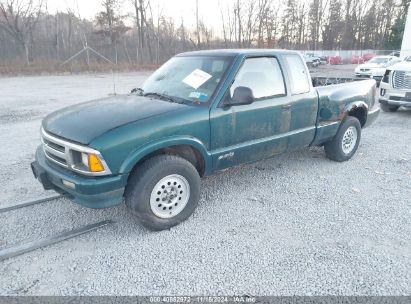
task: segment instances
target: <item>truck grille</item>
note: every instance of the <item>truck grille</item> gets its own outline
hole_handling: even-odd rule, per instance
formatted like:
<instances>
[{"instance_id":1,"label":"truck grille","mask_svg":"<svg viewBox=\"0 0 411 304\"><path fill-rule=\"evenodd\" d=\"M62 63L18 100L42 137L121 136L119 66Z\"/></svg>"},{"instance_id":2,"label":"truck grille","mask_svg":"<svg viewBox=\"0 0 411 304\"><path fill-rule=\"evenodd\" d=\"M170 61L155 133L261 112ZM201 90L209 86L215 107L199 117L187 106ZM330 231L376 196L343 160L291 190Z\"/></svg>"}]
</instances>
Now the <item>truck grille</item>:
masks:
<instances>
[{"instance_id":1,"label":"truck grille","mask_svg":"<svg viewBox=\"0 0 411 304\"><path fill-rule=\"evenodd\" d=\"M42 135L42 139L43 147L46 157L51 161L57 164L66 168L68 168L68 158L66 152L66 147L61 143L63 142L49 135L45 132L43 130Z\"/></svg>"},{"instance_id":2,"label":"truck grille","mask_svg":"<svg viewBox=\"0 0 411 304\"><path fill-rule=\"evenodd\" d=\"M393 87L397 89L411 89L411 72L401 71L395 71L393 74Z\"/></svg>"},{"instance_id":3,"label":"truck grille","mask_svg":"<svg viewBox=\"0 0 411 304\"><path fill-rule=\"evenodd\" d=\"M42 144L45 155L48 160L60 166L79 173L84 175L95 176L111 175L111 172L100 152L92 148L61 139L50 134L43 129L41 131L41 136ZM104 170L99 172L91 172L82 162L82 153L89 154L93 154L98 157L104 168Z\"/></svg>"}]
</instances>

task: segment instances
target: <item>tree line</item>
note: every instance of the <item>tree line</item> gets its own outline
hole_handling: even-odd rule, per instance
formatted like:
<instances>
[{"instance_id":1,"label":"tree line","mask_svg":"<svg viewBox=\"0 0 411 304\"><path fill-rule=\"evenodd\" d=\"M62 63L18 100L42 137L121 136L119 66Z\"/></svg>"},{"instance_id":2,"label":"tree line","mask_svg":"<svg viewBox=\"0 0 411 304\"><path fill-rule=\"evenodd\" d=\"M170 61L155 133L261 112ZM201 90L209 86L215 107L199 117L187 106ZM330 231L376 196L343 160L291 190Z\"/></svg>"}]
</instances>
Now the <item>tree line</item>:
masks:
<instances>
[{"instance_id":1,"label":"tree line","mask_svg":"<svg viewBox=\"0 0 411 304\"><path fill-rule=\"evenodd\" d=\"M46 0L0 0L0 65L60 64L82 49L86 50L80 59L81 63L90 65L89 47L103 56L93 57L95 62L111 62L118 65L157 65L179 52L201 49L226 48L282 48L302 50L327 50L400 49L409 0L282 0L220 0L218 8L213 12L220 15L221 25L216 29L215 25L207 23L207 16L199 16L197 8L195 27L187 27L184 18L180 20L169 17L159 8L152 8L153 3L149 0L101 0L101 9L92 20L81 18L75 8L67 7L65 12L49 13ZM125 1L132 5L133 10L125 15L123 8Z\"/></svg>"}]
</instances>

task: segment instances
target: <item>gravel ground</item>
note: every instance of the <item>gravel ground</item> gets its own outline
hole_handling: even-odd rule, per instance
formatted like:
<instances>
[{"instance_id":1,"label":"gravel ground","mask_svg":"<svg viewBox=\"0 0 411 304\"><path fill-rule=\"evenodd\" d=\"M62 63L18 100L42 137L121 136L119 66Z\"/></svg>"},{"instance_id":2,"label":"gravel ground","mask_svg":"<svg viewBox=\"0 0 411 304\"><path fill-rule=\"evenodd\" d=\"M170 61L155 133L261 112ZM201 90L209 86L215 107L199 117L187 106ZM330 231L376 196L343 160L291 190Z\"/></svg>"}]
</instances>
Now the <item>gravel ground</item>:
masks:
<instances>
[{"instance_id":1,"label":"gravel ground","mask_svg":"<svg viewBox=\"0 0 411 304\"><path fill-rule=\"evenodd\" d=\"M310 68L310 72L312 76L319 76L324 77L322 76L341 77L355 77L354 70L357 65L353 64L346 64L344 65L320 65L319 67L315 68Z\"/></svg>"},{"instance_id":2,"label":"gravel ground","mask_svg":"<svg viewBox=\"0 0 411 304\"><path fill-rule=\"evenodd\" d=\"M253 164L237 167L203 180L200 206L189 220L168 231L150 232L140 226L122 205L106 210L92 210L80 207L64 199L0 215L0 250L24 241L38 239L65 230L106 219L115 219L117 223L86 235L26 254L0 263L0 295L7 295L244 295L409 295L411 291L411 153L410 110L401 110L396 113L382 113L375 124L364 131L357 155L350 162L338 163L327 160L321 148L304 149ZM41 117L59 108L112 93L112 75L82 75L8 78L0 78L0 207L6 206L49 195L32 176L29 166L39 139ZM118 92L124 93L141 82L149 73L124 73L116 76ZM352 70L345 67L330 67L317 70L316 74L334 72L352 74Z\"/></svg>"}]
</instances>

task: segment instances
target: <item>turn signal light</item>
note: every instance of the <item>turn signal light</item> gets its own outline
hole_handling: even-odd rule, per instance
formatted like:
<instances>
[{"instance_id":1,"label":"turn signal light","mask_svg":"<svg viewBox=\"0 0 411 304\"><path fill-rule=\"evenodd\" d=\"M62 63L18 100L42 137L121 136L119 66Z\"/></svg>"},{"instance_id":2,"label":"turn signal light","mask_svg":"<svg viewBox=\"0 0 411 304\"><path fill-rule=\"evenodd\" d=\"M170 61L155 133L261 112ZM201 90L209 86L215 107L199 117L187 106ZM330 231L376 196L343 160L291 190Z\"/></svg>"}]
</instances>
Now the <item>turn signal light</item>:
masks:
<instances>
[{"instance_id":1,"label":"turn signal light","mask_svg":"<svg viewBox=\"0 0 411 304\"><path fill-rule=\"evenodd\" d=\"M100 172L104 171L104 167L101 162L99 158L94 154L89 154L88 158L89 170L92 172Z\"/></svg>"}]
</instances>

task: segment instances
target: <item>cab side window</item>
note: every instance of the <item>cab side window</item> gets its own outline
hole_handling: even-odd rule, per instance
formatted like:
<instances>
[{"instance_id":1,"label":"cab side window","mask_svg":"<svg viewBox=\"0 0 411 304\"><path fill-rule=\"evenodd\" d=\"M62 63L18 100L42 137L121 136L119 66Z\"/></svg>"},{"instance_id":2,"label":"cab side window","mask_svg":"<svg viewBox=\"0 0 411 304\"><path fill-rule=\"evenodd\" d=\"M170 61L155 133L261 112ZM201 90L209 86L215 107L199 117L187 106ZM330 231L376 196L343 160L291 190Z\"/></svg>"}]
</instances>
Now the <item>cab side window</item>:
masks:
<instances>
[{"instance_id":1,"label":"cab side window","mask_svg":"<svg viewBox=\"0 0 411 304\"><path fill-rule=\"evenodd\" d=\"M292 95L296 95L306 93L310 91L310 86L308 77L305 65L302 60L300 56L296 54L289 55L285 55L284 57L289 69L290 73L291 93Z\"/></svg>"},{"instance_id":2,"label":"cab side window","mask_svg":"<svg viewBox=\"0 0 411 304\"><path fill-rule=\"evenodd\" d=\"M252 58L246 59L237 75L233 84L230 89L230 95L233 96L234 90L238 87L246 87L251 89L255 99L262 99L275 96L282 96L286 95L284 80L277 58L272 57L261 57L257 58Z\"/></svg>"}]
</instances>

